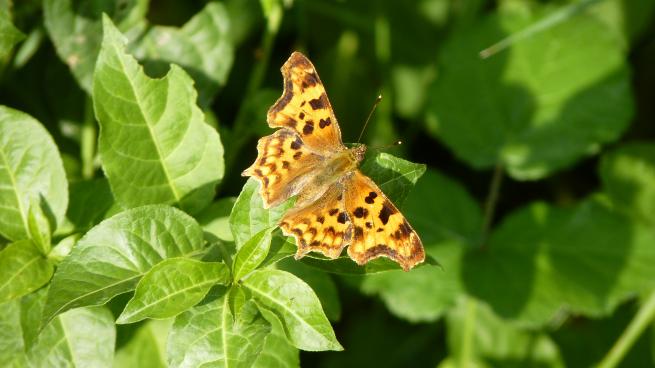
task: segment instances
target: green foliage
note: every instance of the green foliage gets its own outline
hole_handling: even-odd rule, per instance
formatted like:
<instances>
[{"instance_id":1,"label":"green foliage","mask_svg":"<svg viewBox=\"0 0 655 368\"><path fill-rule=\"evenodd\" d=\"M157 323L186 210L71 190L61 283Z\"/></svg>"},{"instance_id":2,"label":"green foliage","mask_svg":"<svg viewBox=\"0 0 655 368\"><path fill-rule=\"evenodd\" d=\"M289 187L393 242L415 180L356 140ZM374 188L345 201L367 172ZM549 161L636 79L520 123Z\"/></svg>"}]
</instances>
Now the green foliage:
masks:
<instances>
[{"instance_id":1,"label":"green foliage","mask_svg":"<svg viewBox=\"0 0 655 368\"><path fill-rule=\"evenodd\" d=\"M250 0L151 2L147 0L0 1L0 308L0 367L243 367L356 366L503 367L624 366L655 367L655 246L655 140L653 98L655 0L503 1L369 1L361 2ZM266 126L266 111L282 92L279 68L294 48L305 52L315 64L337 115L345 143L355 141L377 93L384 96L361 140L371 145L361 168L401 210L423 241L427 261L406 273L386 257L359 266L345 254L334 260L312 253L296 261L294 239L283 236L277 225L295 199L273 208L264 208L257 181L239 176L255 157L256 139L273 131ZM376 149L399 139L405 144L383 149Z\"/></svg>"}]
</instances>

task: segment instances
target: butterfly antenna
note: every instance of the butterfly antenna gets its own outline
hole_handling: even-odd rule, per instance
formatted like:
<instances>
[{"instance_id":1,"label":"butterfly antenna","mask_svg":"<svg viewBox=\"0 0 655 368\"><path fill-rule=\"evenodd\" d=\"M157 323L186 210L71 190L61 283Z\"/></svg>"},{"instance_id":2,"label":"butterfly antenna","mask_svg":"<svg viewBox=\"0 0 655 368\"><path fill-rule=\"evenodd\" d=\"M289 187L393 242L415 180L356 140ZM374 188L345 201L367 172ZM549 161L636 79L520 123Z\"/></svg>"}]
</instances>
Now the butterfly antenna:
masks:
<instances>
[{"instance_id":1,"label":"butterfly antenna","mask_svg":"<svg viewBox=\"0 0 655 368\"><path fill-rule=\"evenodd\" d=\"M373 113L382 99L382 95L380 93L376 99L370 111L363 127L358 138L357 143L360 143L361 139L370 119Z\"/></svg>"}]
</instances>

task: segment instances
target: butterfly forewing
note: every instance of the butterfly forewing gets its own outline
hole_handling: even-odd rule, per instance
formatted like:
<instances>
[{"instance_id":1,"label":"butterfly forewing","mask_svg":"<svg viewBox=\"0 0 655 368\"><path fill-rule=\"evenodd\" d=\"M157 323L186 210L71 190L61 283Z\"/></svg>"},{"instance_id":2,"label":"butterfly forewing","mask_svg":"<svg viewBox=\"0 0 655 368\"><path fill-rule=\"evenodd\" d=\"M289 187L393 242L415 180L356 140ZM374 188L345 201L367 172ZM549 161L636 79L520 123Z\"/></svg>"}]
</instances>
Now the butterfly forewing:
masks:
<instances>
[{"instance_id":1,"label":"butterfly forewing","mask_svg":"<svg viewBox=\"0 0 655 368\"><path fill-rule=\"evenodd\" d=\"M270 127L285 127L296 132L309 147L319 153L324 152L337 152L345 149L341 140L341 134L331 106L324 88L313 65L305 56L298 52L294 52L281 69L284 79L284 93L273 106L269 109L267 119Z\"/></svg>"}]
</instances>

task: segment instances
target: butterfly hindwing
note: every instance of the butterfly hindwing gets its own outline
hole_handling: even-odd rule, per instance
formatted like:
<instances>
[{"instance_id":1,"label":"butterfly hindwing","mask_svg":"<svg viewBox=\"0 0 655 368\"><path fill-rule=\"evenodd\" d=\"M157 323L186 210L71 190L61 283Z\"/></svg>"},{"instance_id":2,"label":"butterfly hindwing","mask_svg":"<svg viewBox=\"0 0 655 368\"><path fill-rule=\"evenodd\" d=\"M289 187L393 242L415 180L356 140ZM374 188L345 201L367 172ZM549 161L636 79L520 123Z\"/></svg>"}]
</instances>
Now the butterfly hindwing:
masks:
<instances>
[{"instance_id":1,"label":"butterfly hindwing","mask_svg":"<svg viewBox=\"0 0 655 368\"><path fill-rule=\"evenodd\" d=\"M331 185L320 199L305 207L291 209L282 219L280 225L285 235L295 237L298 248L296 255L297 260L312 251L320 252L330 258L337 258L343 249L350 241L352 232L348 215L345 209L343 198L343 186L338 182Z\"/></svg>"},{"instance_id":2,"label":"butterfly hindwing","mask_svg":"<svg viewBox=\"0 0 655 368\"><path fill-rule=\"evenodd\" d=\"M349 256L359 264L363 265L370 260L383 256L387 257L399 263L406 272L417 264L423 262L425 257L423 246L418 236L401 213L382 192L373 181L356 170L346 184L345 199L346 210L352 223L352 237L348 252Z\"/></svg>"},{"instance_id":3,"label":"butterfly hindwing","mask_svg":"<svg viewBox=\"0 0 655 368\"><path fill-rule=\"evenodd\" d=\"M341 133L323 85L313 65L305 56L298 52L294 52L281 69L284 79L284 93L269 110L267 120L270 127L284 127L294 130L310 148L319 153L324 152L337 152L345 149L341 140Z\"/></svg>"},{"instance_id":4,"label":"butterfly hindwing","mask_svg":"<svg viewBox=\"0 0 655 368\"><path fill-rule=\"evenodd\" d=\"M308 149L296 133L288 129L280 129L271 135L262 138L257 142L258 156L254 164L244 171L242 175L247 176L253 176L261 182L260 192L265 207L274 206L284 201L299 192L311 178L311 173L324 158Z\"/></svg>"}]
</instances>

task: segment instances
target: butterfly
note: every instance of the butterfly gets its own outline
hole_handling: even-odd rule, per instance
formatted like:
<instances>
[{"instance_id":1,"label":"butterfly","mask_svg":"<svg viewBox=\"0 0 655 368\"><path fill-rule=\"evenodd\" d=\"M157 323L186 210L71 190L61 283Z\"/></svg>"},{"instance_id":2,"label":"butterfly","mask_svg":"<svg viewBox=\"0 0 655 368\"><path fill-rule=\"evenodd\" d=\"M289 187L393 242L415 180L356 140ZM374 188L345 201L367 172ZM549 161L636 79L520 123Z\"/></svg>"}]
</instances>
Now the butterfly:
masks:
<instances>
[{"instance_id":1,"label":"butterfly","mask_svg":"<svg viewBox=\"0 0 655 368\"><path fill-rule=\"evenodd\" d=\"M272 128L280 128L270 135L259 139L257 146L258 158L242 175L255 177L261 184L260 192L265 208L278 205L293 196L297 196L295 204L282 218L279 224L284 235L295 237L298 249L295 258L300 259L313 250L333 259L339 257L346 245L348 255L360 265L382 256L395 260L406 271L425 260L425 253L418 235L400 212L371 179L360 172L358 167L365 155L366 146L360 143L349 149L342 142L340 129L323 85L312 63L301 52L294 52L281 68L284 79L284 90L282 95L267 112L267 123Z\"/></svg>"}]
</instances>

